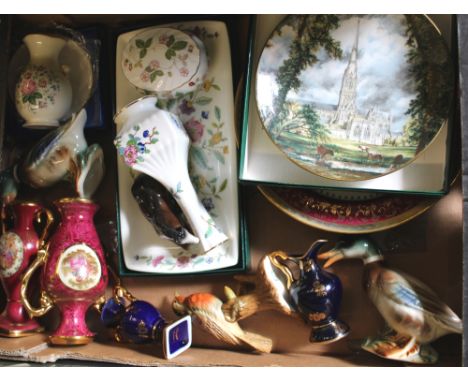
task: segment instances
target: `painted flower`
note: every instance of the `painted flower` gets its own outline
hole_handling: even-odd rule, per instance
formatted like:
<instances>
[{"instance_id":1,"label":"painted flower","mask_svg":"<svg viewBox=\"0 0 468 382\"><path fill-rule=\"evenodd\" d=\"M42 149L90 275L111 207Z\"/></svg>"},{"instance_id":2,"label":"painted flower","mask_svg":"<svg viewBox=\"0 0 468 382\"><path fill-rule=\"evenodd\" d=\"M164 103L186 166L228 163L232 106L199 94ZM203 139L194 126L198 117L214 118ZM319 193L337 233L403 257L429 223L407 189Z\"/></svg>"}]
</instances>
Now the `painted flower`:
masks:
<instances>
[{"instance_id":1,"label":"painted flower","mask_svg":"<svg viewBox=\"0 0 468 382\"><path fill-rule=\"evenodd\" d=\"M204 125L197 120L192 117L191 119L184 124L184 126L191 139L193 143L199 142L201 139L203 135L204 131Z\"/></svg>"},{"instance_id":2,"label":"painted flower","mask_svg":"<svg viewBox=\"0 0 468 382\"><path fill-rule=\"evenodd\" d=\"M136 163L138 155L138 151L135 145L128 145L124 150L124 160L127 165L131 166Z\"/></svg>"},{"instance_id":3,"label":"painted flower","mask_svg":"<svg viewBox=\"0 0 468 382\"><path fill-rule=\"evenodd\" d=\"M89 275L90 271L89 266L87 259L83 256L77 256L70 259L69 264L72 271L72 274L76 277L77 281L81 281L86 279Z\"/></svg>"},{"instance_id":4,"label":"painted flower","mask_svg":"<svg viewBox=\"0 0 468 382\"><path fill-rule=\"evenodd\" d=\"M154 267L156 267L160 265L164 259L166 257L163 255L161 255L156 257L151 261L151 265Z\"/></svg>"},{"instance_id":5,"label":"painted flower","mask_svg":"<svg viewBox=\"0 0 468 382\"><path fill-rule=\"evenodd\" d=\"M203 111L202 110L201 115L203 119L208 119L209 117L209 112L207 111Z\"/></svg>"},{"instance_id":6,"label":"painted flower","mask_svg":"<svg viewBox=\"0 0 468 382\"><path fill-rule=\"evenodd\" d=\"M214 209L215 207L214 203L213 202L212 198L208 197L206 197L201 200L201 201L203 205L208 212Z\"/></svg>"},{"instance_id":7,"label":"painted flower","mask_svg":"<svg viewBox=\"0 0 468 382\"><path fill-rule=\"evenodd\" d=\"M188 52L192 53L194 49L194 47L191 43L188 47Z\"/></svg>"},{"instance_id":8,"label":"painted flower","mask_svg":"<svg viewBox=\"0 0 468 382\"><path fill-rule=\"evenodd\" d=\"M147 71L143 71L140 75L140 79L144 82L148 82L150 79L150 75Z\"/></svg>"},{"instance_id":9,"label":"painted flower","mask_svg":"<svg viewBox=\"0 0 468 382\"><path fill-rule=\"evenodd\" d=\"M38 82L39 87L44 88L47 86L47 80L44 78L40 78Z\"/></svg>"},{"instance_id":10,"label":"painted flower","mask_svg":"<svg viewBox=\"0 0 468 382\"><path fill-rule=\"evenodd\" d=\"M186 77L189 75L189 70L185 67L183 67L179 69L179 74L180 72L181 76Z\"/></svg>"},{"instance_id":11,"label":"painted flower","mask_svg":"<svg viewBox=\"0 0 468 382\"><path fill-rule=\"evenodd\" d=\"M210 80L206 79L203 83L203 88L207 93L210 90L213 84L213 80Z\"/></svg>"},{"instance_id":12,"label":"painted flower","mask_svg":"<svg viewBox=\"0 0 468 382\"><path fill-rule=\"evenodd\" d=\"M186 61L188 58L188 54L186 53L182 54L180 54L177 56L179 60L183 62L184 65L186 65Z\"/></svg>"},{"instance_id":13,"label":"painted flower","mask_svg":"<svg viewBox=\"0 0 468 382\"><path fill-rule=\"evenodd\" d=\"M11 268L14 262L15 258L15 254L9 251L6 251L0 258L0 269L6 269L4 270Z\"/></svg>"},{"instance_id":14,"label":"painted flower","mask_svg":"<svg viewBox=\"0 0 468 382\"><path fill-rule=\"evenodd\" d=\"M26 79L26 80L22 82L21 91L23 95L28 95L33 93L36 89L36 83L34 80L30 79Z\"/></svg>"},{"instance_id":15,"label":"painted flower","mask_svg":"<svg viewBox=\"0 0 468 382\"><path fill-rule=\"evenodd\" d=\"M146 138L149 136L149 130L145 130L143 133L143 137Z\"/></svg>"},{"instance_id":16,"label":"painted flower","mask_svg":"<svg viewBox=\"0 0 468 382\"><path fill-rule=\"evenodd\" d=\"M222 138L222 133L220 132L214 133L211 137L209 142L211 146L213 146L221 142Z\"/></svg>"},{"instance_id":17,"label":"painted flower","mask_svg":"<svg viewBox=\"0 0 468 382\"><path fill-rule=\"evenodd\" d=\"M145 151L145 144L142 142L138 142L137 145L138 149L140 153L144 153Z\"/></svg>"},{"instance_id":18,"label":"painted flower","mask_svg":"<svg viewBox=\"0 0 468 382\"><path fill-rule=\"evenodd\" d=\"M182 114L190 115L191 114L194 112L195 112L195 107L194 109L193 104L191 101L184 99L182 103L179 105L179 109Z\"/></svg>"},{"instance_id":19,"label":"painted flower","mask_svg":"<svg viewBox=\"0 0 468 382\"><path fill-rule=\"evenodd\" d=\"M168 42L169 36L166 34L162 34L159 38L159 43L162 44L166 44L167 40Z\"/></svg>"},{"instance_id":20,"label":"painted flower","mask_svg":"<svg viewBox=\"0 0 468 382\"><path fill-rule=\"evenodd\" d=\"M29 72L29 71L25 73L24 76L25 79L30 79L32 76L32 72Z\"/></svg>"},{"instance_id":21,"label":"painted flower","mask_svg":"<svg viewBox=\"0 0 468 382\"><path fill-rule=\"evenodd\" d=\"M148 65L151 70L154 70L160 68L160 62L157 60L153 60L148 64L150 65Z\"/></svg>"},{"instance_id":22,"label":"painted flower","mask_svg":"<svg viewBox=\"0 0 468 382\"><path fill-rule=\"evenodd\" d=\"M176 265L180 268L184 268L185 267L190 263L191 257L189 256L179 256L176 261Z\"/></svg>"}]
</instances>

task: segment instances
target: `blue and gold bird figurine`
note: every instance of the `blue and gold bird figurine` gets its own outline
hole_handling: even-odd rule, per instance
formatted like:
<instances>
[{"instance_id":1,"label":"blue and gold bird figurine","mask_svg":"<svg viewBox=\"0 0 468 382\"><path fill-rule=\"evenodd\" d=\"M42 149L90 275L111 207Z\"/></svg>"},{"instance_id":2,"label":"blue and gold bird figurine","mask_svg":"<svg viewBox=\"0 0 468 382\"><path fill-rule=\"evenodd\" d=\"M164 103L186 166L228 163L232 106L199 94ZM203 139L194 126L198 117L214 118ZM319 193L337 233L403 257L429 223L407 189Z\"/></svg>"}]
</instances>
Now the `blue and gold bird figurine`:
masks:
<instances>
[{"instance_id":1,"label":"blue and gold bird figurine","mask_svg":"<svg viewBox=\"0 0 468 382\"><path fill-rule=\"evenodd\" d=\"M428 344L440 337L452 333L462 333L462 321L428 286L413 277L402 272L386 267L382 253L375 243L368 239L359 239L349 243L340 242L333 249L318 256L322 260L326 259L325 269L341 259L361 259L365 267L363 285L369 297L385 320L389 327L386 331L375 337L368 337L360 343L361 348L372 353L384 358L414 363L426 364L438 362L438 353Z\"/></svg>"}]
</instances>

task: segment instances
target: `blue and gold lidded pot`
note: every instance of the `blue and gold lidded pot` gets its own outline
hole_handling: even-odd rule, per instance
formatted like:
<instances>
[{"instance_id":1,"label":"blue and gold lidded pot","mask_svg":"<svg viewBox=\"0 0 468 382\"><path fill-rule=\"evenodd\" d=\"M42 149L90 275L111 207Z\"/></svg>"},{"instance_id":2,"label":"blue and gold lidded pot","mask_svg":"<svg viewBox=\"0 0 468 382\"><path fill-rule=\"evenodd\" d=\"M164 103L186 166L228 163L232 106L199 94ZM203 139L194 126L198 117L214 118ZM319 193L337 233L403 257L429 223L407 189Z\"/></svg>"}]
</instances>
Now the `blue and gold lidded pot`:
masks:
<instances>
[{"instance_id":1,"label":"blue and gold lidded pot","mask_svg":"<svg viewBox=\"0 0 468 382\"><path fill-rule=\"evenodd\" d=\"M115 339L119 342L127 342L139 344L155 343L162 344L164 356L167 360L173 358L185 351L191 346L192 338L191 320L190 316L186 316L170 324L165 321L158 309L148 302L136 299L129 292L119 285L114 288L114 296L107 300L101 307L101 320L106 327L111 328L115 330ZM130 301L130 305L126 306L126 300Z\"/></svg>"},{"instance_id":2,"label":"blue and gold lidded pot","mask_svg":"<svg viewBox=\"0 0 468 382\"><path fill-rule=\"evenodd\" d=\"M280 261L274 261L275 267L281 267L285 273L289 274L290 282L288 286L291 296L297 310L305 321L312 326L312 331L310 337L310 342L318 342L323 343L336 341L348 335L349 331L349 326L344 322L338 319L339 312L342 296L342 285L340 279L334 274L324 271L315 260L319 249L328 241L324 240L318 240L312 244L308 251L303 255L299 256L289 255ZM293 261L299 268L300 274L299 278L294 279L292 273L287 264L288 261Z\"/></svg>"}]
</instances>

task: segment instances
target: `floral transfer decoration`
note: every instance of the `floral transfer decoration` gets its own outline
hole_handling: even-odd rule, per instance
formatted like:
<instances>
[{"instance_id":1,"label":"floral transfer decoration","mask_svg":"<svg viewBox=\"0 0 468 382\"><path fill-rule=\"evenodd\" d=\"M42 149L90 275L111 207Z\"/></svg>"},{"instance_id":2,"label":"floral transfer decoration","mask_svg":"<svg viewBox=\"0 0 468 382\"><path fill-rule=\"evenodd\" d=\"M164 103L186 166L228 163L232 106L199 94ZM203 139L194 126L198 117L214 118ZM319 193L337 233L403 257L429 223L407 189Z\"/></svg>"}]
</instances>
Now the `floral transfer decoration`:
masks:
<instances>
[{"instance_id":1,"label":"floral transfer decoration","mask_svg":"<svg viewBox=\"0 0 468 382\"><path fill-rule=\"evenodd\" d=\"M189 35L180 31L168 28L155 28L151 30L143 32L130 41L124 52L124 57L122 63L124 72L130 82L139 88L151 91L157 91L159 92L170 91L189 81L194 75L198 67L199 57L199 51L195 44Z\"/></svg>"},{"instance_id":2,"label":"floral transfer decoration","mask_svg":"<svg viewBox=\"0 0 468 382\"><path fill-rule=\"evenodd\" d=\"M219 256L209 255L202 255L192 254L185 251L181 251L173 256L162 255L150 256L144 256L136 255L135 260L143 262L148 266L155 268L161 267L168 268L171 270L181 270L189 268L198 266L202 264L206 264L211 265L221 260Z\"/></svg>"},{"instance_id":3,"label":"floral transfer decoration","mask_svg":"<svg viewBox=\"0 0 468 382\"><path fill-rule=\"evenodd\" d=\"M66 286L74 290L83 291L91 289L99 283L101 276L101 267L97 255L91 248L84 244L78 244L70 247L61 255L57 267L58 273L61 280Z\"/></svg>"},{"instance_id":4,"label":"floral transfer decoration","mask_svg":"<svg viewBox=\"0 0 468 382\"><path fill-rule=\"evenodd\" d=\"M191 140L189 171L193 185L203 204L212 217L217 217L214 199L222 200L222 192L227 188L228 178L219 179L212 164L217 162L222 165L226 164L225 158L229 152L228 140L225 135L225 124L223 120L221 108L213 102L221 90L214 77L204 80L202 86L196 90L187 94L178 94L175 99L165 100L158 100L158 107L162 108L178 115L184 126Z\"/></svg>"},{"instance_id":5,"label":"floral transfer decoration","mask_svg":"<svg viewBox=\"0 0 468 382\"><path fill-rule=\"evenodd\" d=\"M1 236L0 241L0 276L5 277L10 277L18 271L21 266L23 259L24 252L23 243L20 237L16 233L12 232L7 232Z\"/></svg>"},{"instance_id":6,"label":"floral transfer decoration","mask_svg":"<svg viewBox=\"0 0 468 382\"><path fill-rule=\"evenodd\" d=\"M60 91L60 81L54 74L45 67L41 65L31 65L27 70L22 73L16 87L16 94L18 94L16 101L18 103L27 104L31 110L38 109L43 109L55 104L57 95Z\"/></svg>"},{"instance_id":7,"label":"floral transfer decoration","mask_svg":"<svg viewBox=\"0 0 468 382\"><path fill-rule=\"evenodd\" d=\"M148 146L158 143L158 132L156 127L145 130L140 134L139 132L141 129L139 125L135 125L133 128L133 133L129 135L126 143L122 144L120 135L117 137L114 142L117 148L118 154L123 157L125 164L131 167L136 163L144 161L144 155L150 152Z\"/></svg>"},{"instance_id":8,"label":"floral transfer decoration","mask_svg":"<svg viewBox=\"0 0 468 382\"><path fill-rule=\"evenodd\" d=\"M211 65L216 58L212 53L225 50L220 45L227 41L227 36L216 27L211 28L211 21L199 25L189 24L170 25L170 27L186 32L190 35L198 37L204 44L209 62L208 73L198 81L191 79L179 91L165 92L157 90L158 100L157 106L178 116L191 140L191 149L189 155L189 174L200 201L215 221L224 225L224 205L229 202L227 196L233 184L227 171L230 166L229 157L232 153L233 147L231 139L235 139L233 135L230 111L223 106L225 96L223 92L231 78L215 65ZM199 254L194 251L174 247L168 248L164 247L161 252L155 251L147 252L147 246L128 253L125 261L129 269L159 273L180 274L219 269L236 264L238 253L233 251L234 241L227 241L218 247L204 254ZM141 73L145 66L132 70L136 73ZM143 90L143 94L154 94L154 90ZM177 199L177 187L172 192ZM127 57L124 49L122 61ZM158 76L155 84L162 78ZM148 60L148 55L142 59ZM149 80L146 84L152 84Z\"/></svg>"}]
</instances>

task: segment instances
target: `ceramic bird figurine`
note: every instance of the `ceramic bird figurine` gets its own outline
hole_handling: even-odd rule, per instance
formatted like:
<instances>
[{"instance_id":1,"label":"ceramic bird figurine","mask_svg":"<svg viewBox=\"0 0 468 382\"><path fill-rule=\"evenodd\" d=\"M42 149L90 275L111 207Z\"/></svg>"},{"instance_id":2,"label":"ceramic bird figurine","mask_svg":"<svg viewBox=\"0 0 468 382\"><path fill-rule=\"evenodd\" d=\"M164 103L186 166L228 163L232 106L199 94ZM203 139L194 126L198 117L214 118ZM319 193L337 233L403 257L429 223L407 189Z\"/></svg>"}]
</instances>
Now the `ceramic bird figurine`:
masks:
<instances>
[{"instance_id":1,"label":"ceramic bird figurine","mask_svg":"<svg viewBox=\"0 0 468 382\"><path fill-rule=\"evenodd\" d=\"M14 169L13 168L9 168L0 172L0 195L2 204L9 204L13 202L16 198L18 191L18 183L15 178L13 173Z\"/></svg>"},{"instance_id":2,"label":"ceramic bird figurine","mask_svg":"<svg viewBox=\"0 0 468 382\"><path fill-rule=\"evenodd\" d=\"M435 363L438 358L437 352L428 344L444 335L452 333L462 333L462 321L429 287L413 277L402 272L387 268L383 263L384 258L376 244L367 239L359 239L350 244L340 243L333 249L318 256L321 259L326 259L325 268L342 259L361 259L365 266L364 278L363 282L366 292L391 329L376 337L370 337L363 340L360 346L365 350L384 358L414 363Z\"/></svg>"},{"instance_id":3,"label":"ceramic bird figurine","mask_svg":"<svg viewBox=\"0 0 468 382\"><path fill-rule=\"evenodd\" d=\"M241 283L241 292L238 296L232 293L228 293L228 300L224 303L222 308L227 321L234 322L244 319L258 312L268 310L277 310L289 316L300 316L290 294L289 290L292 282L292 276L289 271L286 272L284 267L278 264L277 258L287 258L287 254L282 251L276 251L262 257L257 266L256 274L252 275L235 275L234 278ZM248 293L242 293L242 290L250 287L254 289Z\"/></svg>"},{"instance_id":4,"label":"ceramic bird figurine","mask_svg":"<svg viewBox=\"0 0 468 382\"><path fill-rule=\"evenodd\" d=\"M222 309L223 302L211 293L196 293L185 298L181 296L176 295L172 305L174 312L179 315L189 314L197 319L202 328L211 334L216 338L228 344L240 347L247 347L259 352L270 353L272 349L272 340L262 336L244 331L238 324L226 321ZM225 292L228 298L232 290L229 288L225 287Z\"/></svg>"}]
</instances>

